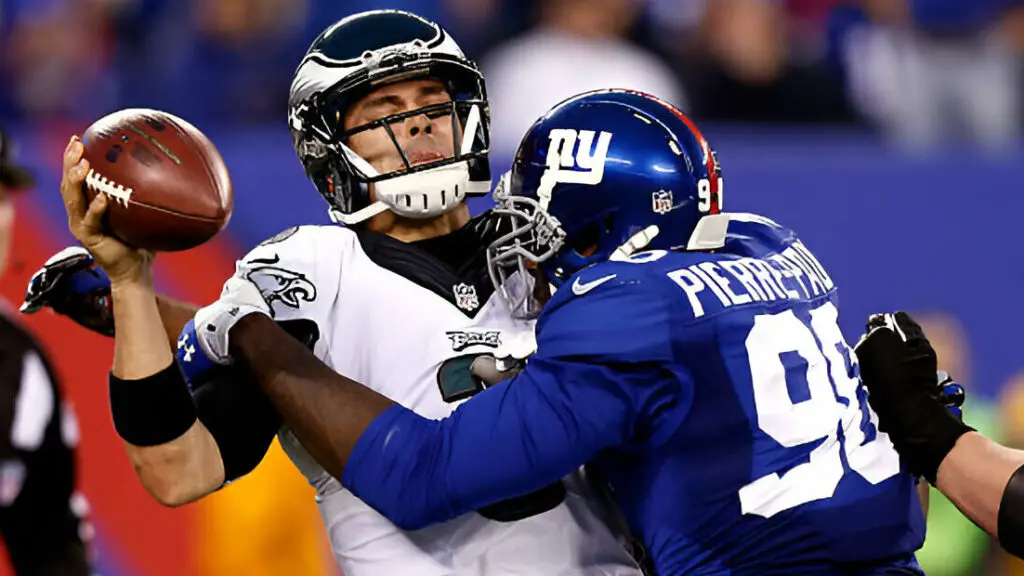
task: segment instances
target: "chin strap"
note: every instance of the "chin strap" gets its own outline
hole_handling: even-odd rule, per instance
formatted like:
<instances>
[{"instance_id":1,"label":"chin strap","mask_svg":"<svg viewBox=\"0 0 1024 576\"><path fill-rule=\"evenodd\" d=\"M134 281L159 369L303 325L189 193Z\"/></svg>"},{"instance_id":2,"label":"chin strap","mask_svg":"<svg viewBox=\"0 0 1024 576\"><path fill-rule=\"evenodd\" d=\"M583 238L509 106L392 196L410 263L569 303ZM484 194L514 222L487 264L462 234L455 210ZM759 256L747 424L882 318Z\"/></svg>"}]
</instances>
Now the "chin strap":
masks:
<instances>
[{"instance_id":1,"label":"chin strap","mask_svg":"<svg viewBox=\"0 0 1024 576\"><path fill-rule=\"evenodd\" d=\"M632 236L629 240L617 248L608 259L611 261L624 261L650 244L660 231L657 225L651 225Z\"/></svg>"},{"instance_id":2,"label":"chin strap","mask_svg":"<svg viewBox=\"0 0 1024 576\"><path fill-rule=\"evenodd\" d=\"M329 208L328 212L331 219L335 224L352 225L360 223L388 210L388 206L382 202L378 201L351 214L345 214L333 208Z\"/></svg>"}]
</instances>

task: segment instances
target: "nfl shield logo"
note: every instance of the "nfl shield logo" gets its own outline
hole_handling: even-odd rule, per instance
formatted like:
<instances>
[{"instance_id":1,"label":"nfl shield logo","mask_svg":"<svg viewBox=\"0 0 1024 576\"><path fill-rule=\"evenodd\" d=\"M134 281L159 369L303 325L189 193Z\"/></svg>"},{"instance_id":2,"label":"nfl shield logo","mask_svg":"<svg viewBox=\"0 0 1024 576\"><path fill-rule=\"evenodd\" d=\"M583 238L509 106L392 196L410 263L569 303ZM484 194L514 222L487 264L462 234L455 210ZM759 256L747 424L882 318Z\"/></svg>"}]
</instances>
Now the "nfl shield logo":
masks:
<instances>
[{"instance_id":1,"label":"nfl shield logo","mask_svg":"<svg viewBox=\"0 0 1024 576\"><path fill-rule=\"evenodd\" d=\"M652 194L652 208L655 213L660 214L665 214L671 211L674 207L672 192L670 191L660 190Z\"/></svg>"},{"instance_id":2,"label":"nfl shield logo","mask_svg":"<svg viewBox=\"0 0 1024 576\"><path fill-rule=\"evenodd\" d=\"M474 286L463 283L460 283L454 287L453 291L456 299L456 305L461 309L471 312L479 307L479 300Z\"/></svg>"}]
</instances>

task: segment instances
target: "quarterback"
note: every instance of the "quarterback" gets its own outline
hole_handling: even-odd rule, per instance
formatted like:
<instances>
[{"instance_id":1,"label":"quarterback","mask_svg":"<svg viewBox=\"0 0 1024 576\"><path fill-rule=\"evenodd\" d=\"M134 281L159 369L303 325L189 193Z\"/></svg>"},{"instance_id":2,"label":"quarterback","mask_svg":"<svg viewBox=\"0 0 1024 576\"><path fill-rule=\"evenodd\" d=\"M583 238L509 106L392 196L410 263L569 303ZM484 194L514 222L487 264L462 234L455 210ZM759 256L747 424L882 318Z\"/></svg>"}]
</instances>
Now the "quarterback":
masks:
<instances>
[{"instance_id":1,"label":"quarterback","mask_svg":"<svg viewBox=\"0 0 1024 576\"><path fill-rule=\"evenodd\" d=\"M372 383L376 391L432 421L449 415L458 403L479 391L466 359L530 337L533 322L511 317L489 279L485 247L501 232L489 214L470 220L465 196L489 192L488 110L483 77L440 26L406 12L374 11L345 18L320 34L295 72L288 119L296 150L311 181L326 200L335 221L346 226L302 226L270 238L241 259L224 292L239 284L252 287L276 325L319 363ZM115 359L109 382L114 424L145 487L163 503L176 506L205 496L256 467L276 433L287 453L313 487L338 563L347 576L390 574L438 575L477 574L639 575L638 567L608 523L602 495L591 493L581 471L571 470L536 490L500 500L421 530L404 530L359 499L320 466L280 418L243 363L206 372L198 368L209 356L189 331L178 337L187 320L203 325L204 311L154 295L149 256L102 234L103 200L85 206L79 185L88 167L81 159L82 144L73 139L65 158L64 198L72 231L110 279L106 282L85 254L68 252L48 263L29 291L26 311L48 304L90 326L115 334ZM188 388L168 345L168 335L188 377Z\"/></svg>"},{"instance_id":2,"label":"quarterback","mask_svg":"<svg viewBox=\"0 0 1024 576\"><path fill-rule=\"evenodd\" d=\"M508 219L510 229L488 246L488 264L495 286L517 318L538 315L536 352L516 376L476 394L445 418L435 420L399 405L323 364L278 328L259 288L239 277L230 281L219 301L199 311L185 334L199 343L195 371L235 361L250 370L302 443L348 489L401 526L413 530L458 517L496 501L542 489L588 462L599 473L658 574L781 574L921 575L914 556L924 539L924 518L911 476L869 406L854 357L838 326L837 287L820 262L793 232L759 215L722 213L723 182L717 156L692 122L669 104L634 91L610 90L583 94L565 102L538 120L523 140L512 170L497 188L495 214ZM376 388L375 375L363 373L357 379ZM534 280L533 290L511 289Z\"/></svg>"}]
</instances>

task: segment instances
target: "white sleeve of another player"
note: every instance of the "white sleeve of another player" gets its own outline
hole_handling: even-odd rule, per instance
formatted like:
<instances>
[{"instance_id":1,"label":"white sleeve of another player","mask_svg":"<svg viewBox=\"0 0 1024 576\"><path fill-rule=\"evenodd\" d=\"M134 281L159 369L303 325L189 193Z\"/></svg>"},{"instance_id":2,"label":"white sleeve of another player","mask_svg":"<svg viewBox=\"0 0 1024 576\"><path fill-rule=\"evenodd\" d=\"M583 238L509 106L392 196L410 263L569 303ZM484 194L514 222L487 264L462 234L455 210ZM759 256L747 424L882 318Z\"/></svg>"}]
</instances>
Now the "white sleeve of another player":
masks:
<instances>
[{"instance_id":1,"label":"white sleeve of another player","mask_svg":"<svg viewBox=\"0 0 1024 576\"><path fill-rule=\"evenodd\" d=\"M338 226L301 226L286 230L263 242L236 263L235 276L249 280L257 286L272 312L274 320L296 335L295 329L304 335L300 339L310 337L314 353L321 359L326 358L327 335L331 329L332 308L337 296L345 250L352 244L353 233Z\"/></svg>"}]
</instances>

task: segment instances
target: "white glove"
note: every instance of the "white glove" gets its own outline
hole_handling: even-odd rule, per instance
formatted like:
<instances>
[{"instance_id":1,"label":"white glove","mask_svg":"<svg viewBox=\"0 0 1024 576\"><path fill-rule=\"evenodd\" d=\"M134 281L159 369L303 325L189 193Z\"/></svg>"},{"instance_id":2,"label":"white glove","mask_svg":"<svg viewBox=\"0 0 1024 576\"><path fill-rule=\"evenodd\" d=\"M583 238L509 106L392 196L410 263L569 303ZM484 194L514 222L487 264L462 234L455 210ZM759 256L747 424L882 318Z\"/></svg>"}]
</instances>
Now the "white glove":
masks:
<instances>
[{"instance_id":1,"label":"white glove","mask_svg":"<svg viewBox=\"0 0 1024 576\"><path fill-rule=\"evenodd\" d=\"M496 359L496 365L499 371L521 370L525 365L527 359L535 353L537 349L537 345L535 335L533 331L519 333L516 337L507 341L497 348L493 354Z\"/></svg>"},{"instance_id":2,"label":"white glove","mask_svg":"<svg viewBox=\"0 0 1024 576\"><path fill-rule=\"evenodd\" d=\"M511 378L515 376L525 368L527 360L536 350L536 341L532 331L527 333L523 333L498 348L493 355L479 355L472 363L470 368L471 374L490 386Z\"/></svg>"},{"instance_id":3,"label":"white glove","mask_svg":"<svg viewBox=\"0 0 1024 576\"><path fill-rule=\"evenodd\" d=\"M230 364L232 360L229 353L229 334L232 327L241 319L251 314L258 313L271 317L271 311L257 287L247 279L232 277L225 284L219 299L213 303L197 311L194 319L196 340L208 358L215 363L223 365Z\"/></svg>"}]
</instances>

